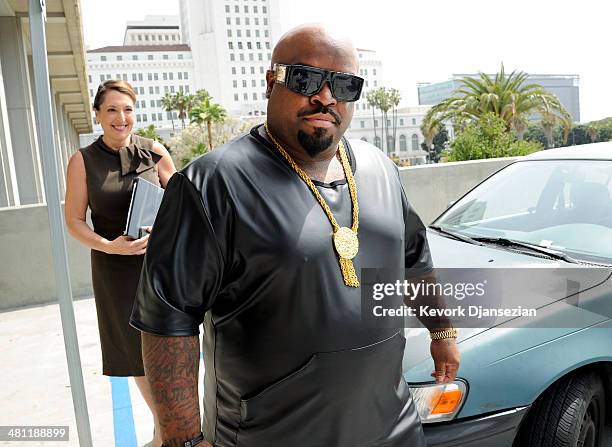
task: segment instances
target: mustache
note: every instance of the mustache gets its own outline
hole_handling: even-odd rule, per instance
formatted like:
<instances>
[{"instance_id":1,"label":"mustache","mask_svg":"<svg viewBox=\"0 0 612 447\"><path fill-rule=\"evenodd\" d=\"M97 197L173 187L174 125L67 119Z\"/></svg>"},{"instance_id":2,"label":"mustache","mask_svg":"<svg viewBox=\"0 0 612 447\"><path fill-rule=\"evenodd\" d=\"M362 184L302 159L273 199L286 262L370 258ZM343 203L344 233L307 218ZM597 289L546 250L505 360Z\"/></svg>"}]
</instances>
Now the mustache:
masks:
<instances>
[{"instance_id":1,"label":"mustache","mask_svg":"<svg viewBox=\"0 0 612 447\"><path fill-rule=\"evenodd\" d=\"M317 114L328 114L333 117L337 125L340 125L342 122L342 120L338 113L337 113L332 109L326 106L320 105L313 109L305 110L300 111L297 116L300 117Z\"/></svg>"}]
</instances>

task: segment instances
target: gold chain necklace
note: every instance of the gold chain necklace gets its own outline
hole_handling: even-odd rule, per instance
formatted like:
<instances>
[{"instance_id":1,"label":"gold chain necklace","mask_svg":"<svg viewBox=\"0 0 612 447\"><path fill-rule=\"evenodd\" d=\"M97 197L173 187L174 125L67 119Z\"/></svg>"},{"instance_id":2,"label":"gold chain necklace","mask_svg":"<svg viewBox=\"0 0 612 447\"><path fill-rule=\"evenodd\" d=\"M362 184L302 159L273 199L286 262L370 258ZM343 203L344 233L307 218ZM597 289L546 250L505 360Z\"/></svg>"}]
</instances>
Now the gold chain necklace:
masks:
<instances>
[{"instance_id":1,"label":"gold chain necklace","mask_svg":"<svg viewBox=\"0 0 612 447\"><path fill-rule=\"evenodd\" d=\"M349 189L352 205L352 228L340 227L332 213L328 205L310 178L295 162L290 155L271 134L268 127L268 123L266 121L264 125L268 136L275 146L291 167L308 186L327 216L333 228L333 238L334 246L339 257L339 262L344 281L347 286L359 288L360 284L354 268L352 260L358 253L359 244L357 236L357 232L359 223L358 216L359 213L357 195L357 188L348 159L344 143L340 139L339 146L339 151L340 159Z\"/></svg>"}]
</instances>

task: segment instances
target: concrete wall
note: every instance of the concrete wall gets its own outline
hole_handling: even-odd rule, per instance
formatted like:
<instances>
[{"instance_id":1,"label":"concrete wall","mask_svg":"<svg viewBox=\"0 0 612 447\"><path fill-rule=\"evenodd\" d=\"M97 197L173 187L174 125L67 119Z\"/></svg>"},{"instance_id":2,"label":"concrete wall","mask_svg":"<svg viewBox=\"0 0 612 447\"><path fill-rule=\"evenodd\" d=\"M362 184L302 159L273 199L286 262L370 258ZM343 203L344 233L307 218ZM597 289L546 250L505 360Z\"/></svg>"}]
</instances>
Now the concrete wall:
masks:
<instances>
[{"instance_id":1,"label":"concrete wall","mask_svg":"<svg viewBox=\"0 0 612 447\"><path fill-rule=\"evenodd\" d=\"M408 200L415 209L425 224L429 224L445 210L450 202L458 199L484 179L493 173L512 162L515 158L500 158L495 159L425 165L416 166L404 168L400 168L400 175Z\"/></svg>"},{"instance_id":2,"label":"concrete wall","mask_svg":"<svg viewBox=\"0 0 612 447\"><path fill-rule=\"evenodd\" d=\"M55 301L55 285L52 263L47 209L45 205L30 205L12 208L0 208L0 310ZM400 174L409 200L427 225L444 210L449 202L457 199L483 179L509 163L513 159L495 159L489 160L418 166L400 169ZM68 253L73 295L78 297L92 295L89 251L67 234Z\"/></svg>"},{"instance_id":3,"label":"concrete wall","mask_svg":"<svg viewBox=\"0 0 612 447\"><path fill-rule=\"evenodd\" d=\"M49 223L46 205L28 205L16 207L0 209L0 310L56 301L56 291L51 251ZM92 296L89 250L67 234L67 247L73 297Z\"/></svg>"}]
</instances>

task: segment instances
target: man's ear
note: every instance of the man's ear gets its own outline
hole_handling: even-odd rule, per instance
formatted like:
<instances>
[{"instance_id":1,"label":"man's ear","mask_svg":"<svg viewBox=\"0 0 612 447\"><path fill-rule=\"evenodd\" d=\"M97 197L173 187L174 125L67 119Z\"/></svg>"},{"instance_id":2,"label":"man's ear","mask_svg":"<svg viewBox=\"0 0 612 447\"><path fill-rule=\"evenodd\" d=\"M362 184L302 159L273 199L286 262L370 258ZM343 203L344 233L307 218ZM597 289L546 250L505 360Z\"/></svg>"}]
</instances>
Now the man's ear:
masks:
<instances>
[{"instance_id":1,"label":"man's ear","mask_svg":"<svg viewBox=\"0 0 612 447\"><path fill-rule=\"evenodd\" d=\"M275 84L275 80L274 71L270 70L267 70L266 75L266 81L267 85L266 92L266 98L269 99L274 85Z\"/></svg>"}]
</instances>

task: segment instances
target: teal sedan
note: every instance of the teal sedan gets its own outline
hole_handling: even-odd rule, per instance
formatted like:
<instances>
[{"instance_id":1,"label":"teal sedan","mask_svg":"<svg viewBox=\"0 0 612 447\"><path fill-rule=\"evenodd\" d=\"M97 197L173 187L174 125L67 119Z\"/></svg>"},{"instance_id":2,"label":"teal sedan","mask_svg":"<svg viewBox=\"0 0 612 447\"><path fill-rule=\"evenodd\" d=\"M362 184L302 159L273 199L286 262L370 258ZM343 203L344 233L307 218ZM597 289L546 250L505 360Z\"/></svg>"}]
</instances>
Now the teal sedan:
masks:
<instances>
[{"instance_id":1,"label":"teal sedan","mask_svg":"<svg viewBox=\"0 0 612 447\"><path fill-rule=\"evenodd\" d=\"M605 441L604 429L612 419L612 142L542 151L520 159L489 177L447 209L429 228L428 237L436 268L472 268L533 269L536 279L539 268L557 272L589 270L588 277L571 296L554 297L541 309L540 320L520 325L516 320L503 322L492 327L461 329L458 341L462 359L457 381L437 386L431 379L432 363L426 352L407 349L404 362L406 380L410 385L430 447L610 447L612 441ZM428 335L423 329L406 330L409 348L420 346Z\"/></svg>"}]
</instances>

